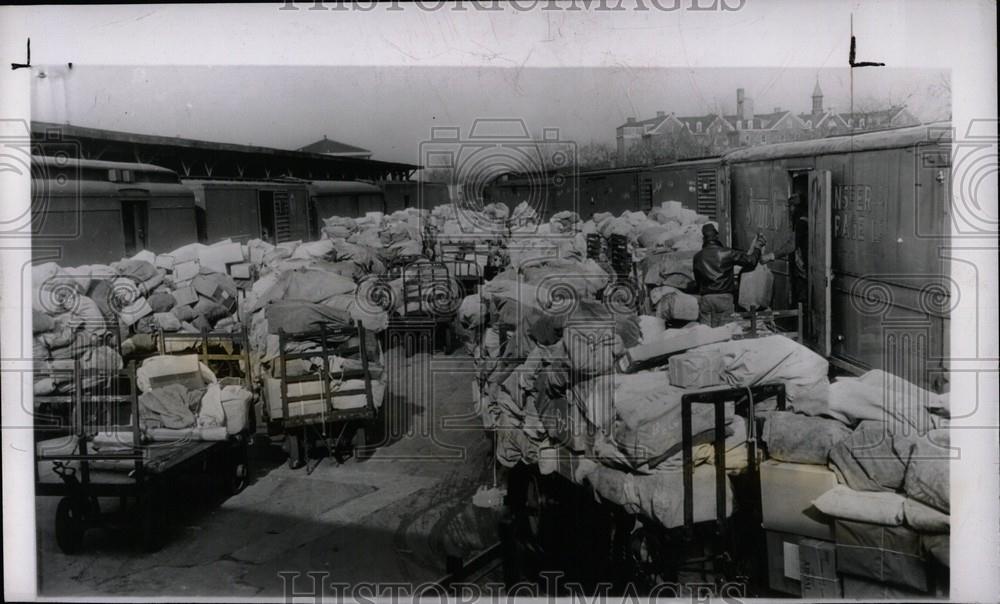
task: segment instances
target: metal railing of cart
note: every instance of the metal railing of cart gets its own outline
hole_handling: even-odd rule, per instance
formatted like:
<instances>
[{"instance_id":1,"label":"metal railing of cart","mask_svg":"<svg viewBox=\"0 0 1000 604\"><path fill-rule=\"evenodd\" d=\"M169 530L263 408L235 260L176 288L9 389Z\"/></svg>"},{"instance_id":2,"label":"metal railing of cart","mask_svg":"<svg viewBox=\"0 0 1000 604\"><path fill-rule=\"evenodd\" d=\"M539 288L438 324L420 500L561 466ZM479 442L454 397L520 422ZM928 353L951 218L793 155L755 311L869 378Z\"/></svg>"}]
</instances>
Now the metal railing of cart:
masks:
<instances>
[{"instance_id":1,"label":"metal railing of cart","mask_svg":"<svg viewBox=\"0 0 1000 604\"><path fill-rule=\"evenodd\" d=\"M494 255L489 243L472 241L460 242L439 243L440 252L437 259L445 264L451 276L461 285L463 296L475 294L484 280L485 268L490 265L491 259Z\"/></svg>"},{"instance_id":2,"label":"metal railing of cart","mask_svg":"<svg viewBox=\"0 0 1000 604\"><path fill-rule=\"evenodd\" d=\"M73 390L65 395L35 397L35 401L68 404L71 409L71 420L66 434L35 442L35 495L60 497L56 512L55 529L57 544L68 555L82 550L85 530L113 525L124 519L135 529L142 549L153 550L162 544L164 507L163 496L169 483L181 474L200 472L205 465L225 469L225 464L207 463L213 459L228 459L230 440L208 441L185 439L169 442L145 442L140 426L139 401L135 361L122 370L87 369L77 359L72 370ZM102 513L97 499L105 497L117 497L122 505L112 513Z\"/></svg>"},{"instance_id":3,"label":"metal railing of cart","mask_svg":"<svg viewBox=\"0 0 1000 604\"><path fill-rule=\"evenodd\" d=\"M446 263L435 261L422 261L409 264L402 269L401 301L398 316L394 319L399 324L405 325L407 320L415 320L419 323L433 322L436 341L439 335L445 351L451 350L453 338L452 323L462 299L462 294Z\"/></svg>"},{"instance_id":4,"label":"metal railing of cart","mask_svg":"<svg viewBox=\"0 0 1000 604\"><path fill-rule=\"evenodd\" d=\"M372 424L379 415L375 404L366 329L359 322L346 326L321 325L317 331L291 333L279 330L278 378L280 382L280 399L281 417L274 417L268 408L268 434L286 434L289 450L289 465L294 468L304 465L310 474L316 465L309 465L310 443L314 435L325 441L330 452L337 455L349 428L354 428L354 458L360 460L370 444L367 440ZM295 360L308 360L321 359L321 366L317 371L300 375L289 375L288 363ZM361 365L360 369L331 370L331 363L336 357L347 358L356 353ZM304 352L289 352L289 343L302 341L316 342L321 349ZM365 396L364 405L353 408L337 408L337 400L360 395ZM289 386L320 383L320 392L291 394ZM348 380L363 380L363 387L345 390L338 386ZM305 412L305 403L318 403L320 409ZM299 413L291 414L296 404L303 410ZM274 405L269 399L268 406Z\"/></svg>"}]
</instances>

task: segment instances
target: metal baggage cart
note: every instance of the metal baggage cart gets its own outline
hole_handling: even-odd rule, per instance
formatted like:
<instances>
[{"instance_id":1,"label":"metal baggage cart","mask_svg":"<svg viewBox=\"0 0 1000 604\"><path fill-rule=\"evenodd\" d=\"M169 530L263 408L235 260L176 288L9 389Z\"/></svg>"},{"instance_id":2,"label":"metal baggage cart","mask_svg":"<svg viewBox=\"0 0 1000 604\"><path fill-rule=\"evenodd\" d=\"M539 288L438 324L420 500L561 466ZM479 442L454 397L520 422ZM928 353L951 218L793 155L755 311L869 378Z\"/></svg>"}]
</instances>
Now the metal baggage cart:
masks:
<instances>
[{"instance_id":1,"label":"metal baggage cart","mask_svg":"<svg viewBox=\"0 0 1000 604\"><path fill-rule=\"evenodd\" d=\"M464 296L475 294L484 280L484 268L488 266L492 256L488 244L478 244L472 240L467 242L457 242L441 243L439 260L445 264L452 278L460 284Z\"/></svg>"},{"instance_id":2,"label":"metal baggage cart","mask_svg":"<svg viewBox=\"0 0 1000 604\"><path fill-rule=\"evenodd\" d=\"M381 416L375 401L372 383L372 364L368 354L366 330L358 323L347 326L322 326L316 331L293 333L279 331L278 384L280 401L273 400L272 388L268 385L268 403L265 407L268 433L272 435L284 434L289 448L288 466L294 470L305 465L307 473L311 473L318 463L310 464L313 440L322 440L339 463L345 460L344 450L349 447L351 456L356 461L367 459L378 436L378 422ZM294 376L289 370L290 361L317 359L322 363L317 371ZM345 358L358 354L361 367L357 369L331 369L331 364L338 357ZM319 349L306 352L290 352L290 344L303 341L318 343ZM338 406L345 398L364 396L362 406L343 408ZM347 380L363 380L363 387L344 390L340 387ZM315 390L318 382L319 392L305 392L311 387ZM274 413L276 401L281 415Z\"/></svg>"},{"instance_id":3,"label":"metal baggage cart","mask_svg":"<svg viewBox=\"0 0 1000 604\"><path fill-rule=\"evenodd\" d=\"M405 325L408 320L423 324L429 321L434 323L435 340L443 343L444 351L450 351L452 347L453 333L452 324L461 301L462 292L444 262L413 262L402 269L402 297L397 324Z\"/></svg>"},{"instance_id":4,"label":"metal baggage cart","mask_svg":"<svg viewBox=\"0 0 1000 604\"><path fill-rule=\"evenodd\" d=\"M69 395L34 397L39 401L70 405L72 417L68 431L60 436L35 439L35 495L60 497L56 512L55 527L57 544L64 553L73 554L82 550L85 530L116 525L122 520L130 521L144 550L155 550L162 544L165 507L162 498L176 479L185 474L209 472L228 495L237 493L246 483L246 437L240 434L221 440L206 441L186 438L169 442L150 442L144 439L140 425L136 366L133 361L123 370L107 371L84 369L77 359L72 370L73 390ZM98 498L119 498L119 510L102 514ZM98 386L85 388L84 381L97 381Z\"/></svg>"}]
</instances>

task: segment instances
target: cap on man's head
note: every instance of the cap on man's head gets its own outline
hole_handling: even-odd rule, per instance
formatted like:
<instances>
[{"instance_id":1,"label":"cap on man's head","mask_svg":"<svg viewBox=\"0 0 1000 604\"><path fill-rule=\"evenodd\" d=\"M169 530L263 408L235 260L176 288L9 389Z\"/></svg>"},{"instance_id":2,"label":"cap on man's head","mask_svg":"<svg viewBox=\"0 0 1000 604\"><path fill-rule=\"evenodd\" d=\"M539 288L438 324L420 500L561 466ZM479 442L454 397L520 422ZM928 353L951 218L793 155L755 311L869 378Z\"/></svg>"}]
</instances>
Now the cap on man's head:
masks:
<instances>
[{"instance_id":1,"label":"cap on man's head","mask_svg":"<svg viewBox=\"0 0 1000 604\"><path fill-rule=\"evenodd\" d=\"M716 227L712 223L707 223L702 227L702 231L703 239L707 240L717 238L719 233Z\"/></svg>"}]
</instances>

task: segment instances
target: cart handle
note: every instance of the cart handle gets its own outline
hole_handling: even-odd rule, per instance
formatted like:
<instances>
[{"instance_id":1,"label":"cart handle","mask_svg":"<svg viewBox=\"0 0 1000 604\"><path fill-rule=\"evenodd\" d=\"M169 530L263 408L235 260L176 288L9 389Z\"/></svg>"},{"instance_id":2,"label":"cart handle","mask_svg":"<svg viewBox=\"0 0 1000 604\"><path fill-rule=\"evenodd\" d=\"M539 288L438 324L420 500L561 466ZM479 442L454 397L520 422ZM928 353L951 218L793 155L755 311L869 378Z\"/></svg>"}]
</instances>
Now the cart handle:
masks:
<instances>
[{"instance_id":1,"label":"cart handle","mask_svg":"<svg viewBox=\"0 0 1000 604\"><path fill-rule=\"evenodd\" d=\"M780 383L759 385L742 388L712 389L684 394L681 399L683 468L683 485L684 495L683 508L685 528L690 531L694 525L693 508L694 503L693 484L694 465L693 460L692 404L711 404L714 408L714 437L713 444L716 480L716 524L718 533L723 536L726 531L726 490L725 403L734 401L738 410L745 405L746 409L748 469L753 473L758 472L755 433L756 435L754 403L776 396L778 410L785 410L786 404L785 385Z\"/></svg>"}]
</instances>

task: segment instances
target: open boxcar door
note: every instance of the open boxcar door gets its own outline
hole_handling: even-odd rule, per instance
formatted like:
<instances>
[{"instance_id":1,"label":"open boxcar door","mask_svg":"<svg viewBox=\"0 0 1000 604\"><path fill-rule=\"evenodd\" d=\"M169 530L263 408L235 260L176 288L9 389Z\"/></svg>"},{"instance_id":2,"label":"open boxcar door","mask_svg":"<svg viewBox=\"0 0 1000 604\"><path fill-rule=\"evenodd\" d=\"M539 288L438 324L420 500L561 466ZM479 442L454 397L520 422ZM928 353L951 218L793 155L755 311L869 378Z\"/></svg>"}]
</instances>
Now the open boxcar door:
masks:
<instances>
[{"instance_id":1,"label":"open boxcar door","mask_svg":"<svg viewBox=\"0 0 1000 604\"><path fill-rule=\"evenodd\" d=\"M809 240L808 281L808 323L810 327L809 338L816 352L826 357L831 356L831 322L832 250L832 229L831 216L832 194L832 173L827 170L813 170L809 175L808 231L810 236Z\"/></svg>"},{"instance_id":2,"label":"open boxcar door","mask_svg":"<svg viewBox=\"0 0 1000 604\"><path fill-rule=\"evenodd\" d=\"M732 246L732 220L730 210L731 201L730 200L730 170L729 166L725 165L720 167L716 170L716 204L715 217L720 235L721 240L728 246Z\"/></svg>"}]
</instances>

